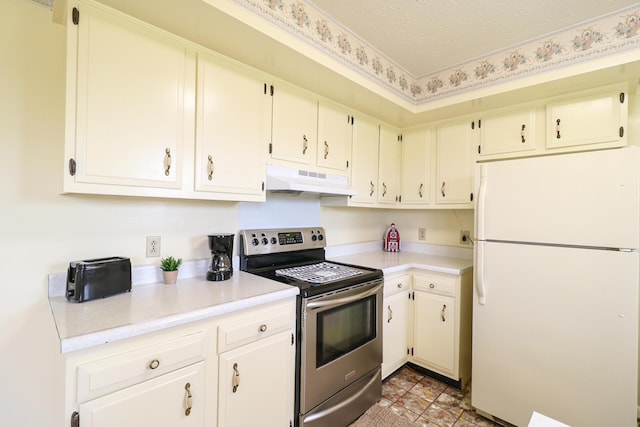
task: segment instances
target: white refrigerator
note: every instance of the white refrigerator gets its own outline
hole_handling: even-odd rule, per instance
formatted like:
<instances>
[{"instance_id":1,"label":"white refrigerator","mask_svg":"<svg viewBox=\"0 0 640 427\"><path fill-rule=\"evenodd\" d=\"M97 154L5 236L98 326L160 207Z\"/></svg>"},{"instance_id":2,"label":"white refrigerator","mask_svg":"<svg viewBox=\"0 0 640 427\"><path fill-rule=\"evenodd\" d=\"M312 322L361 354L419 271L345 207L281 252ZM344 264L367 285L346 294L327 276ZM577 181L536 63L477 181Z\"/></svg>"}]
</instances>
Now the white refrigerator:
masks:
<instances>
[{"instance_id":1,"label":"white refrigerator","mask_svg":"<svg viewBox=\"0 0 640 427\"><path fill-rule=\"evenodd\" d=\"M533 411L575 427L597 426L636 427L638 375L638 336L640 217L640 148L627 148L480 163L476 172L477 195L473 327L471 403L481 413L518 426L527 426Z\"/></svg>"}]
</instances>

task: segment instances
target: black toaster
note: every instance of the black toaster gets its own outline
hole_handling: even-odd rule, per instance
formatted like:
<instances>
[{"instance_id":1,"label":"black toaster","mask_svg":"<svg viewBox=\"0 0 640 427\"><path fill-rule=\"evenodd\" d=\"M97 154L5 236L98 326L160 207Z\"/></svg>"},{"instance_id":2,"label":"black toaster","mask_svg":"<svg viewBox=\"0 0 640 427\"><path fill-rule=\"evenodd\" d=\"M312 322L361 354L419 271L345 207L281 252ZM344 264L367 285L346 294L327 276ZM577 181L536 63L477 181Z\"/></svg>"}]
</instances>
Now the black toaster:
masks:
<instances>
[{"instance_id":1,"label":"black toaster","mask_svg":"<svg viewBox=\"0 0 640 427\"><path fill-rule=\"evenodd\" d=\"M102 258L70 262L67 273L66 295L66 299L70 301L79 302L102 298L125 292L131 291L131 264L129 258L121 257L111 257L107 258Z\"/></svg>"}]
</instances>

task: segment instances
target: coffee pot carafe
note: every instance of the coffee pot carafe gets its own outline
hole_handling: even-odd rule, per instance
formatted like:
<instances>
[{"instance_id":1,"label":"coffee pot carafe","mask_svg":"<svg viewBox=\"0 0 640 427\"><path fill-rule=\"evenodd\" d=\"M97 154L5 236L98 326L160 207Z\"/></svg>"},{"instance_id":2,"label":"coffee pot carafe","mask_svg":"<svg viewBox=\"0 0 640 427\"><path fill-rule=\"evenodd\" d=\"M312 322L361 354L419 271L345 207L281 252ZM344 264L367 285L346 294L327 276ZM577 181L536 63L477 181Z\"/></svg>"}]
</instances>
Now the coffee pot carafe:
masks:
<instances>
[{"instance_id":1,"label":"coffee pot carafe","mask_svg":"<svg viewBox=\"0 0 640 427\"><path fill-rule=\"evenodd\" d=\"M233 265L232 267L233 254L234 234L214 234L212 235L208 235L208 242L211 253L211 258L207 272L206 279L210 281L220 281L230 279L233 273Z\"/></svg>"}]
</instances>

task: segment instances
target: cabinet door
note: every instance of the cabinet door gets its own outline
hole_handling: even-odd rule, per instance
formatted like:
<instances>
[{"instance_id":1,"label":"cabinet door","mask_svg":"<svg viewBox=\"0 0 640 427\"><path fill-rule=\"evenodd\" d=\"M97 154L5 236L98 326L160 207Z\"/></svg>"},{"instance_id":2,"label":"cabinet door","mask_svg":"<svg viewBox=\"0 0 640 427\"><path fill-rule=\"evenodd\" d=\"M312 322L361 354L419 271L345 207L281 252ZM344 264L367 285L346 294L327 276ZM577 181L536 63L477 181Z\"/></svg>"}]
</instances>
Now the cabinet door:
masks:
<instances>
[{"instance_id":1,"label":"cabinet door","mask_svg":"<svg viewBox=\"0 0 640 427\"><path fill-rule=\"evenodd\" d=\"M301 165L315 165L316 155L317 129L317 102L298 90L285 86L279 86L274 89L273 104L272 137L271 158L291 162Z\"/></svg>"},{"instance_id":2,"label":"cabinet door","mask_svg":"<svg viewBox=\"0 0 640 427\"><path fill-rule=\"evenodd\" d=\"M382 204L396 204L400 192L400 175L401 145L399 139L399 130L385 126L380 126L379 168L378 187L379 187L377 201Z\"/></svg>"},{"instance_id":3,"label":"cabinet door","mask_svg":"<svg viewBox=\"0 0 640 427\"><path fill-rule=\"evenodd\" d=\"M318 108L318 135L317 158L317 166L343 172L347 172L350 166L352 138L352 116L338 107L324 102L320 102Z\"/></svg>"},{"instance_id":4,"label":"cabinet door","mask_svg":"<svg viewBox=\"0 0 640 427\"><path fill-rule=\"evenodd\" d=\"M113 393L80 405L79 414L83 427L134 427L143 426L166 427L200 427L204 425L205 402L204 391L205 365L203 361Z\"/></svg>"},{"instance_id":5,"label":"cabinet door","mask_svg":"<svg viewBox=\"0 0 640 427\"><path fill-rule=\"evenodd\" d=\"M620 90L613 90L607 92L589 95L574 99L547 104L547 130L546 147L555 148L579 145L603 143L609 143L615 145L624 145L626 141L627 105L626 94Z\"/></svg>"},{"instance_id":6,"label":"cabinet door","mask_svg":"<svg viewBox=\"0 0 640 427\"><path fill-rule=\"evenodd\" d=\"M351 198L351 201L358 203L371 204L375 204L377 199L379 139L379 124L361 117L354 120L353 137L353 147L352 154L353 162L351 172L351 186L358 193Z\"/></svg>"},{"instance_id":7,"label":"cabinet door","mask_svg":"<svg viewBox=\"0 0 640 427\"><path fill-rule=\"evenodd\" d=\"M437 160L436 203L441 204L471 204L473 160L471 154L471 146L473 142L472 120L468 120L438 127L437 134Z\"/></svg>"},{"instance_id":8,"label":"cabinet door","mask_svg":"<svg viewBox=\"0 0 640 427\"><path fill-rule=\"evenodd\" d=\"M292 342L292 332L285 332L254 342L219 355L219 408L218 427L233 426L239 427L248 426L288 426L293 419L293 408L294 354L295 348Z\"/></svg>"},{"instance_id":9,"label":"cabinet door","mask_svg":"<svg viewBox=\"0 0 640 427\"><path fill-rule=\"evenodd\" d=\"M413 356L419 364L429 368L434 368L443 373L454 376L455 356L455 324L456 320L455 305L455 299L451 297L418 291L414 291L414 327Z\"/></svg>"},{"instance_id":10,"label":"cabinet door","mask_svg":"<svg viewBox=\"0 0 640 427\"><path fill-rule=\"evenodd\" d=\"M536 113L535 109L521 110L486 116L479 121L480 140L478 148L478 154L483 157L498 154L528 151L535 149L536 133Z\"/></svg>"},{"instance_id":11,"label":"cabinet door","mask_svg":"<svg viewBox=\"0 0 640 427\"><path fill-rule=\"evenodd\" d=\"M406 362L408 345L409 295L408 289L399 293L384 298L383 311L383 352L382 377L384 378L400 367Z\"/></svg>"},{"instance_id":12,"label":"cabinet door","mask_svg":"<svg viewBox=\"0 0 640 427\"><path fill-rule=\"evenodd\" d=\"M192 134L193 117L185 112L191 110L188 105L193 102L193 91L195 76L195 60L184 45L165 33L98 7L81 4L79 25L70 24L70 37L77 36L76 117L75 150L70 150L76 162L75 182L110 184L147 187L180 188L182 183L183 143Z\"/></svg>"},{"instance_id":13,"label":"cabinet door","mask_svg":"<svg viewBox=\"0 0 640 427\"><path fill-rule=\"evenodd\" d=\"M198 71L196 145L196 190L223 193L236 200L264 200L263 184L265 179L268 143L270 135L271 98L267 92L266 83L257 76L239 67L221 62L223 60L204 54L198 54Z\"/></svg>"},{"instance_id":14,"label":"cabinet door","mask_svg":"<svg viewBox=\"0 0 640 427\"><path fill-rule=\"evenodd\" d=\"M430 203L430 188L431 180L429 179L431 170L431 133L430 129L419 129L410 131L403 134L401 147L402 149L402 177L401 202L404 204L420 204L422 205Z\"/></svg>"}]
</instances>

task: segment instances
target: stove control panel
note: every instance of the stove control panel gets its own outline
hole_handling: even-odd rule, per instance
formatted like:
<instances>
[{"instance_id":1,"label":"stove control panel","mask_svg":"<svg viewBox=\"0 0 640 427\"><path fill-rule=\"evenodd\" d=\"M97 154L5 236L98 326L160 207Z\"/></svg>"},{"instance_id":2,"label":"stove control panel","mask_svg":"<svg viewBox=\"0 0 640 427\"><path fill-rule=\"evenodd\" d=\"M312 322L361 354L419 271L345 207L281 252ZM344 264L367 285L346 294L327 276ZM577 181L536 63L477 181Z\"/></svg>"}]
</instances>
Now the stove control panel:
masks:
<instances>
[{"instance_id":1,"label":"stove control panel","mask_svg":"<svg viewBox=\"0 0 640 427\"><path fill-rule=\"evenodd\" d=\"M305 228L282 229L260 229L244 230L240 231L242 250L245 255L255 255L297 251L309 249L323 248L326 246L325 233L323 227L303 227Z\"/></svg>"}]
</instances>

